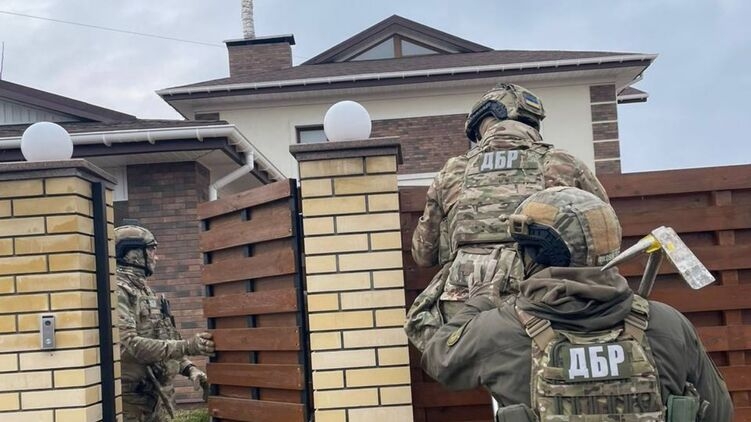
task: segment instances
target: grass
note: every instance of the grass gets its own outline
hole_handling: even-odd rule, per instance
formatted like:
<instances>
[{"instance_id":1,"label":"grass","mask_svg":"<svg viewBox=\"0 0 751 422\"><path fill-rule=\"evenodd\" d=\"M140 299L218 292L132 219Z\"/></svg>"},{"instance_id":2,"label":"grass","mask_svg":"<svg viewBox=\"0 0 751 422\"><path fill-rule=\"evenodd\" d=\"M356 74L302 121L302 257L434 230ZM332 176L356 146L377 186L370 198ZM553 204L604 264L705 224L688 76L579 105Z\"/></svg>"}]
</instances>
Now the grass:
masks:
<instances>
[{"instance_id":1,"label":"grass","mask_svg":"<svg viewBox=\"0 0 751 422\"><path fill-rule=\"evenodd\" d=\"M210 420L208 413L206 409L196 409L194 410L178 411L175 417L174 422L209 422Z\"/></svg>"}]
</instances>

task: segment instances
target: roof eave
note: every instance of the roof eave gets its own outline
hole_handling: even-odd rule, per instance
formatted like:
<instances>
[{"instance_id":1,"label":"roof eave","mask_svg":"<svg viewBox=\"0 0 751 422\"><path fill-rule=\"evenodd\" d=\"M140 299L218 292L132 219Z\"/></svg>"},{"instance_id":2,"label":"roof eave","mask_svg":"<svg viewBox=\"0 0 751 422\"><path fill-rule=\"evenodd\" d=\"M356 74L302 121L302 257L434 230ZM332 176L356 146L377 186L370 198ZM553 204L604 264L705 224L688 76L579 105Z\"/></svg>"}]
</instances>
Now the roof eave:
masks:
<instances>
[{"instance_id":1,"label":"roof eave","mask_svg":"<svg viewBox=\"0 0 751 422\"><path fill-rule=\"evenodd\" d=\"M575 67L587 65L603 66L615 64L625 64L629 63L640 64L644 67L648 67L657 56L656 54L631 54L578 59L502 64L467 66L447 68L414 70L409 71L384 72L324 77L244 83L193 87L171 88L156 91L162 98L169 102L170 97L189 97L195 94L204 94L221 93L225 95L230 92L244 90L256 90L268 88L276 88L314 85L319 84L331 84L339 82L353 82L373 80L402 79L413 77L428 76L473 74L480 74L486 72L535 70L539 71L545 69L555 70L564 67Z\"/></svg>"},{"instance_id":2,"label":"roof eave","mask_svg":"<svg viewBox=\"0 0 751 422\"><path fill-rule=\"evenodd\" d=\"M147 142L153 144L163 141L173 141L183 139L194 139L201 142L205 139L226 138L231 146L237 149L240 153L252 155L259 168L266 172L277 180L281 180L287 178L261 152L257 150L247 138L232 124L224 125L196 126L190 127L168 128L136 129L71 133L70 137L74 146L95 145L103 145L109 147L115 144ZM0 151L20 149L21 141L21 136L0 137Z\"/></svg>"}]
</instances>

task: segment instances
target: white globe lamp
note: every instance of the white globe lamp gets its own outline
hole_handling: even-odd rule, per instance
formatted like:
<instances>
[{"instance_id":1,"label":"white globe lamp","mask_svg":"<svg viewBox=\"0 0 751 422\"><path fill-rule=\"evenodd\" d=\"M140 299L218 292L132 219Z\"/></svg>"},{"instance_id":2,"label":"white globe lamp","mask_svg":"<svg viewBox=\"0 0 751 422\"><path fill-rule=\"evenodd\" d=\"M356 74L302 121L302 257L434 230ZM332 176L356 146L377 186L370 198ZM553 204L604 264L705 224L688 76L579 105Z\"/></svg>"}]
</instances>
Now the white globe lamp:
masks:
<instances>
[{"instance_id":1,"label":"white globe lamp","mask_svg":"<svg viewBox=\"0 0 751 422\"><path fill-rule=\"evenodd\" d=\"M360 104L354 101L347 100L336 103L329 108L324 117L324 131L329 141L339 141L362 140L370 137L371 129L371 121L370 116L366 109Z\"/></svg>"},{"instance_id":2,"label":"white globe lamp","mask_svg":"<svg viewBox=\"0 0 751 422\"><path fill-rule=\"evenodd\" d=\"M37 122L28 127L24 132L21 139L21 151L24 157L28 161L38 161L67 160L72 157L73 149L73 144L70 136L64 128L54 123L48 122Z\"/></svg>"}]
</instances>

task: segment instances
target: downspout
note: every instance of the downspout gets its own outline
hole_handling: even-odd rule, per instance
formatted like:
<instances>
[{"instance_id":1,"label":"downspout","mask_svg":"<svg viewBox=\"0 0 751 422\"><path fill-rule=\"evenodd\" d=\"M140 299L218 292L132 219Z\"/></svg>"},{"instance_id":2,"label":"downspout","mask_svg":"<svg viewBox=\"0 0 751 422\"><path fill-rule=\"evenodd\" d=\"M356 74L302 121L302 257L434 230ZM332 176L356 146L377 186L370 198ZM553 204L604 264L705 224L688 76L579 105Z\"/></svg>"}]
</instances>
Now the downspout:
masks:
<instances>
[{"instance_id":1,"label":"downspout","mask_svg":"<svg viewBox=\"0 0 751 422\"><path fill-rule=\"evenodd\" d=\"M254 168L254 150L246 151L245 153L246 164L241 167L218 179L209 186L209 200L214 202L218 197L218 190L230 183L251 172Z\"/></svg>"}]
</instances>

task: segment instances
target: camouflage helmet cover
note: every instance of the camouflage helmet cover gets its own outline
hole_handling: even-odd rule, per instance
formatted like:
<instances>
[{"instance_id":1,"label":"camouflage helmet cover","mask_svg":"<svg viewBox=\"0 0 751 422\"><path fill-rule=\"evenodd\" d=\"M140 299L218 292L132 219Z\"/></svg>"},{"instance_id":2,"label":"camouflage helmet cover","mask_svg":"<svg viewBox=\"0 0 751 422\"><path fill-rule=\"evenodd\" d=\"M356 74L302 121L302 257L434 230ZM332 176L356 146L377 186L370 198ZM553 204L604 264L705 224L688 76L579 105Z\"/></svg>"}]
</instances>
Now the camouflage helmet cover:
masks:
<instances>
[{"instance_id":1,"label":"camouflage helmet cover","mask_svg":"<svg viewBox=\"0 0 751 422\"><path fill-rule=\"evenodd\" d=\"M521 203L510 219L509 231L520 246L530 245L539 248L535 261L541 264L552 266L602 266L619 254L621 239L621 227L612 206L590 193L573 187L552 187L534 194Z\"/></svg>"},{"instance_id":2,"label":"camouflage helmet cover","mask_svg":"<svg viewBox=\"0 0 751 422\"><path fill-rule=\"evenodd\" d=\"M134 225L125 225L114 228L115 234L116 258L122 259L130 249L141 249L149 247L156 246L157 242L153 234L147 229L143 227Z\"/></svg>"},{"instance_id":3,"label":"camouflage helmet cover","mask_svg":"<svg viewBox=\"0 0 751 422\"><path fill-rule=\"evenodd\" d=\"M546 117L541 100L534 93L518 85L507 83L499 83L496 87L486 92L472 108L465 122L465 131L470 141L477 142L482 137L479 131L480 125L485 117L494 117L500 120L514 120L522 122L539 130L541 121Z\"/></svg>"}]
</instances>

